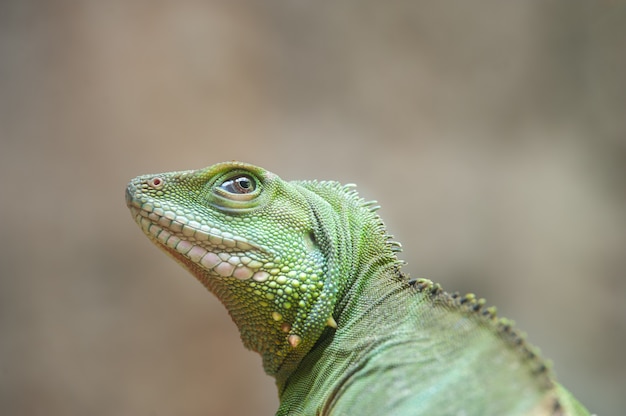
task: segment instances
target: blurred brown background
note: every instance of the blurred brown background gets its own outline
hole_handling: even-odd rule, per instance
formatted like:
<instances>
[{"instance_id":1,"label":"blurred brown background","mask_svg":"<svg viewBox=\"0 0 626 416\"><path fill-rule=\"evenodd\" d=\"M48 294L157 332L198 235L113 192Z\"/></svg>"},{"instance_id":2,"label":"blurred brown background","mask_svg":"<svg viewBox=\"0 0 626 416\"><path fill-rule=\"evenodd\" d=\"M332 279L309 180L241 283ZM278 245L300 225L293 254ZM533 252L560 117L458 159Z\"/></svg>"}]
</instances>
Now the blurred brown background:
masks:
<instances>
[{"instance_id":1,"label":"blurred brown background","mask_svg":"<svg viewBox=\"0 0 626 416\"><path fill-rule=\"evenodd\" d=\"M626 409L624 345L626 341L626 3L618 1L587 2L571 0L441 2L376 1L342 2L44 1L0 1L0 415L270 415L278 405L273 380L263 374L259 357L242 348L236 328L218 301L143 236L125 208L123 192L129 178L145 173L196 168L233 158L261 165L288 179L330 179L358 183L362 196L381 202L381 214L405 250L403 255L413 276L432 278L450 291L475 292L516 322L555 364L560 380L593 411L605 416Z\"/></svg>"}]
</instances>

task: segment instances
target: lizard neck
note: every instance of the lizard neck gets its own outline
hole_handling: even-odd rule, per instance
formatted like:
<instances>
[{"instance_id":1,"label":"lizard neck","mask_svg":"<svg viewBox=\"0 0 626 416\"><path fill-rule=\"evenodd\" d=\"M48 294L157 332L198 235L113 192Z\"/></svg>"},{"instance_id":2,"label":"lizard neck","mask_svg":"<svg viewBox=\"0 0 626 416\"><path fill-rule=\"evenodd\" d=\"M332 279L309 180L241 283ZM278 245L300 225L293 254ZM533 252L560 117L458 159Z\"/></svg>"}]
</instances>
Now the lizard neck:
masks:
<instances>
[{"instance_id":1,"label":"lizard neck","mask_svg":"<svg viewBox=\"0 0 626 416\"><path fill-rule=\"evenodd\" d=\"M400 263L395 254L399 249L399 244L392 242L386 233L383 222L375 212L377 208L357 197L356 193L349 188L343 187L335 183L306 182L301 184L307 190L303 193L310 202L311 215L315 218L318 225L315 234L317 242L326 260L327 271L326 282L334 288L327 294L333 297L332 308L329 312L330 316L319 316L315 319L323 318L324 322L330 317L334 321L334 327L327 327L317 335L314 346L298 357L301 361L312 354L316 355L334 336L336 330L348 322L350 314L350 305L361 296L366 296L369 288L393 280L400 281L403 277L399 271ZM302 363L297 366L283 366L275 376L280 392L293 373L301 373Z\"/></svg>"}]
</instances>

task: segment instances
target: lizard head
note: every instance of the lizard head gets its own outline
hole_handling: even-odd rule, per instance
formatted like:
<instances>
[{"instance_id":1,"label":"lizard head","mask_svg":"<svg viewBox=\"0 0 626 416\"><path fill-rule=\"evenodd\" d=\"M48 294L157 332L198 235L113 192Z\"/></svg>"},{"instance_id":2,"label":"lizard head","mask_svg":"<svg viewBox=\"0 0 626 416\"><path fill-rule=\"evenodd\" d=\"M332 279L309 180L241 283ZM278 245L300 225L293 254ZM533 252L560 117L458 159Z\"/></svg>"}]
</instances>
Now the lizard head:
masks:
<instances>
[{"instance_id":1,"label":"lizard head","mask_svg":"<svg viewBox=\"0 0 626 416\"><path fill-rule=\"evenodd\" d=\"M332 314L341 279L334 278L338 265L337 243L332 239L336 228L328 214L333 210L324 199L302 186L281 180L278 176L258 167L238 162L228 162L197 170L139 176L130 182L126 191L126 200L135 221L151 240L180 263L221 300L239 328L244 345L262 355L266 372L272 376L281 369L296 365L316 341L327 326L336 327Z\"/></svg>"}]
</instances>

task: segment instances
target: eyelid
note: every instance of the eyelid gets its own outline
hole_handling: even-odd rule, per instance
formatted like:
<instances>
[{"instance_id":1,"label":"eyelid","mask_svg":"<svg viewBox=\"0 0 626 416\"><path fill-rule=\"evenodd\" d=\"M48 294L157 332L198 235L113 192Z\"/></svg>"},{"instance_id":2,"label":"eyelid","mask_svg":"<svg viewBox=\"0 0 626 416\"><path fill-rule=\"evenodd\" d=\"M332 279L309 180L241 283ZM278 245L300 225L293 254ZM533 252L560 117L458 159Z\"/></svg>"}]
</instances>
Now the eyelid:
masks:
<instances>
[{"instance_id":1,"label":"eyelid","mask_svg":"<svg viewBox=\"0 0 626 416\"><path fill-rule=\"evenodd\" d=\"M242 201L254 199L259 194L261 187L260 183L255 176L242 172L238 173L225 176L226 179L218 182L214 188L214 192L223 197L232 200L240 200ZM240 185L243 180L248 180L250 187L249 191Z\"/></svg>"}]
</instances>

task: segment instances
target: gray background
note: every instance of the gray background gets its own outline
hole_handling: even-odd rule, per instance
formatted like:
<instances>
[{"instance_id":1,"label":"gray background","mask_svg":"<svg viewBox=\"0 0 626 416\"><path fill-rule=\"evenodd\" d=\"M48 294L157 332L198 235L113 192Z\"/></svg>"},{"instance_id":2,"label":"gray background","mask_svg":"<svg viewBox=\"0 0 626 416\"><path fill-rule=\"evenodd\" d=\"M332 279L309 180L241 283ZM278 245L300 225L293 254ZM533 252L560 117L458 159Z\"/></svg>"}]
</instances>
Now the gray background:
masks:
<instances>
[{"instance_id":1,"label":"gray background","mask_svg":"<svg viewBox=\"0 0 626 416\"><path fill-rule=\"evenodd\" d=\"M450 291L474 292L497 306L500 314L512 318L554 363L561 381L592 410L604 416L626 409L624 344L626 340L626 83L626 8L623 1L434 1L286 2L36 1L0 1L0 413L4 415L215 415L272 414L278 405L273 380L263 374L259 357L242 348L237 331L220 303L181 268L151 245L131 219L122 198L126 181L139 174L201 167L232 158L261 165L287 179L330 179L357 183L364 198L378 200L391 233L402 243L411 276L432 278Z\"/></svg>"}]
</instances>

